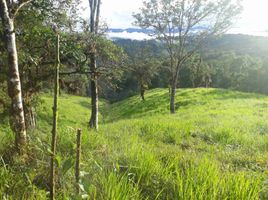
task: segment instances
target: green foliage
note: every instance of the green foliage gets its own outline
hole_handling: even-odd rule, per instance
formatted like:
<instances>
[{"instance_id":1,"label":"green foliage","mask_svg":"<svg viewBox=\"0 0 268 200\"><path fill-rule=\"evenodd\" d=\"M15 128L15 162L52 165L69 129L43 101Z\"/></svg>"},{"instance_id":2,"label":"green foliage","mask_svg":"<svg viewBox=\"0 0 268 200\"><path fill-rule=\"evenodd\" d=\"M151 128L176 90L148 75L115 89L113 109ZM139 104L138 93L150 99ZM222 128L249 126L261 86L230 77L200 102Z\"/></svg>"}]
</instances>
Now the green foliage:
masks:
<instances>
[{"instance_id":1,"label":"green foliage","mask_svg":"<svg viewBox=\"0 0 268 200\"><path fill-rule=\"evenodd\" d=\"M141 41L117 39L114 43L124 49L124 50L128 56L124 68L124 72L122 77L116 82L118 89L114 95L114 91L112 94L106 94L106 96L110 101L121 100L125 98L141 92L152 87L156 87L164 78L162 74L159 73L162 60L161 60L163 56L161 55L162 51L162 46L158 43L152 40L146 41ZM153 83L152 81L157 79L158 80Z\"/></svg>"},{"instance_id":2,"label":"green foliage","mask_svg":"<svg viewBox=\"0 0 268 200\"><path fill-rule=\"evenodd\" d=\"M105 174L105 175L101 180L102 187L104 192L100 195L100 199L104 199L103 200L107 199L111 200L126 199L140 199L139 189L138 188L132 181L129 177L128 175L124 175L120 177L120 176L113 172L110 172L110 174Z\"/></svg>"},{"instance_id":3,"label":"green foliage","mask_svg":"<svg viewBox=\"0 0 268 200\"><path fill-rule=\"evenodd\" d=\"M96 53L97 65L97 74L99 77L103 77L106 79L115 79L120 76L120 72L122 72L122 66L125 60L126 56L122 48L116 45L111 41L102 35L95 35L89 32L85 31L84 33L76 35L79 39L78 40L79 48L82 50L83 54L83 58L87 58L86 66L88 67L90 60L90 55L94 52ZM80 58L80 60L84 60L82 59Z\"/></svg>"},{"instance_id":4,"label":"green foliage","mask_svg":"<svg viewBox=\"0 0 268 200\"><path fill-rule=\"evenodd\" d=\"M268 70L267 66L268 42L267 38L262 37L239 35L224 35L221 37L211 37L208 39L204 49L199 49L197 53L184 64L179 74L179 80L178 87L182 88L197 87L208 87L232 89L248 92L255 92L268 94L268 81L267 83ZM166 55L163 44L160 43L154 40L146 41L135 41L119 39L114 42L118 45L123 47L131 59L135 53L135 49L139 47L143 48L147 45L154 57L160 57ZM128 71L120 81L118 85L122 89L116 92L115 97L120 100L137 93L137 86L136 81L131 73L130 68ZM163 59L162 66L157 75L152 79L150 88L167 87L169 84L169 76L167 72L168 69L163 67L169 65L168 59ZM110 100L113 97L108 96Z\"/></svg>"},{"instance_id":5,"label":"green foliage","mask_svg":"<svg viewBox=\"0 0 268 200\"><path fill-rule=\"evenodd\" d=\"M144 45L143 47L138 45L140 43L137 43L137 47L133 47L133 53L129 55L128 68L130 69L130 73L136 80L137 81L142 98L144 98L144 93L146 89L148 89L151 84L151 80L158 74L160 65L159 59L157 59L154 54L153 56L153 50L149 48L151 47L145 43L145 47Z\"/></svg>"}]
</instances>

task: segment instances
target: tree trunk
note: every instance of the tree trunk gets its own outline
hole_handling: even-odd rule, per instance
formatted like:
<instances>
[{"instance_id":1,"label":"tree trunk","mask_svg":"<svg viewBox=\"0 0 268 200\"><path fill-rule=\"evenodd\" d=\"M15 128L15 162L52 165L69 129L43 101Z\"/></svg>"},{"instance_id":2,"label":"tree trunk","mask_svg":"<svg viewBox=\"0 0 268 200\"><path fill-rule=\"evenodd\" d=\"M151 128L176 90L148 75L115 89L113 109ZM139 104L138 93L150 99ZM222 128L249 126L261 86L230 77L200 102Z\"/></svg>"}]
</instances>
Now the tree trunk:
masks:
<instances>
[{"instance_id":1,"label":"tree trunk","mask_svg":"<svg viewBox=\"0 0 268 200\"><path fill-rule=\"evenodd\" d=\"M25 110L25 116L26 126L27 130L34 130L36 127L36 113L34 107L33 107L29 105L30 106L24 106Z\"/></svg>"},{"instance_id":2,"label":"tree trunk","mask_svg":"<svg viewBox=\"0 0 268 200\"><path fill-rule=\"evenodd\" d=\"M140 88L140 95L143 101L145 101L145 95L144 97L145 93L145 89L143 85L141 85Z\"/></svg>"},{"instance_id":3,"label":"tree trunk","mask_svg":"<svg viewBox=\"0 0 268 200\"><path fill-rule=\"evenodd\" d=\"M15 143L18 151L22 151L27 142L26 128L25 123L22 95L20 76L19 72L18 63L18 58L16 46L16 42L14 26L14 20L10 16L8 9L6 0L0 0L0 13L4 29L4 33L8 59L8 65L9 69L8 76L8 94L11 99L10 120L11 129L15 132Z\"/></svg>"},{"instance_id":4,"label":"tree trunk","mask_svg":"<svg viewBox=\"0 0 268 200\"><path fill-rule=\"evenodd\" d=\"M170 94L170 112L171 114L175 114L176 109L175 105L175 101L177 85L179 76L179 74L181 67L181 61L179 60L175 70L174 74L171 75L170 84L171 88L169 89L171 89Z\"/></svg>"},{"instance_id":5,"label":"tree trunk","mask_svg":"<svg viewBox=\"0 0 268 200\"><path fill-rule=\"evenodd\" d=\"M90 84L91 90L91 116L89 124L90 128L95 128L97 131L98 127L98 90L96 70L96 61L95 56L93 53L91 56L90 71L92 72L91 77L91 82L90 80L91 86Z\"/></svg>"},{"instance_id":6,"label":"tree trunk","mask_svg":"<svg viewBox=\"0 0 268 200\"><path fill-rule=\"evenodd\" d=\"M57 39L57 54L56 65L54 85L54 96L53 115L53 125L52 132L51 151L50 170L50 200L54 200L55 198L55 165L54 167L56 152L57 133L57 129L58 111L58 106L59 86L59 74L60 60L59 41L60 39L58 34Z\"/></svg>"},{"instance_id":7,"label":"tree trunk","mask_svg":"<svg viewBox=\"0 0 268 200\"><path fill-rule=\"evenodd\" d=\"M91 83L91 117L89 123L90 128L94 128L98 131L98 76L97 72L96 53L96 47L92 44L91 48L90 59ZM101 0L89 0L90 12L90 31L92 34L96 36L98 34L99 24L100 10Z\"/></svg>"},{"instance_id":8,"label":"tree trunk","mask_svg":"<svg viewBox=\"0 0 268 200\"><path fill-rule=\"evenodd\" d=\"M175 103L176 89L176 81L172 83L171 86L170 101L170 113L173 114L175 113Z\"/></svg>"}]
</instances>

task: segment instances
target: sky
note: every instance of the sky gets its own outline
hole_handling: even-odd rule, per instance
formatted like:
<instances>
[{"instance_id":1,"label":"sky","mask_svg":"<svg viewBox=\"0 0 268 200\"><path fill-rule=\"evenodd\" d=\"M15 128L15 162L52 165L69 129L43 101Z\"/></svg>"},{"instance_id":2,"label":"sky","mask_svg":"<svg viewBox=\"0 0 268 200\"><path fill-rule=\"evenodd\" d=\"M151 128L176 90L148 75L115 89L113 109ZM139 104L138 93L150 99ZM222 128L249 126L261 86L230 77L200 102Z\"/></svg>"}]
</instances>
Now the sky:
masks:
<instances>
[{"instance_id":1,"label":"sky","mask_svg":"<svg viewBox=\"0 0 268 200\"><path fill-rule=\"evenodd\" d=\"M268 36L268 0L243 0L243 5L244 9L240 17L229 31L229 33L240 33L253 35ZM109 28L128 28L133 27L133 23L134 19L133 20L132 14L139 11L139 9L142 5L142 0L102 0L101 11L101 15L102 19L108 23ZM84 0L84 7L88 7L88 0ZM85 10L84 16L87 17L89 16L89 12ZM132 35L134 37L139 37L137 33ZM123 36L127 36L125 32Z\"/></svg>"}]
</instances>

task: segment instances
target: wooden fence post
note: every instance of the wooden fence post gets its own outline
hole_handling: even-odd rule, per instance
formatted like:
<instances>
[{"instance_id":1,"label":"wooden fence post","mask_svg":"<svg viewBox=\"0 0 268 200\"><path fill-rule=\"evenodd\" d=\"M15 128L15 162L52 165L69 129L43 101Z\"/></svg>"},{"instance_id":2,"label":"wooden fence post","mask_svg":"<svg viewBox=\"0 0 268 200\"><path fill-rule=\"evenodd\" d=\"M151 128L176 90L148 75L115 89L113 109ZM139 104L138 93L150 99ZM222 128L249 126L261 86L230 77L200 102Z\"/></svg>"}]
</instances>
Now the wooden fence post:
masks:
<instances>
[{"instance_id":1,"label":"wooden fence post","mask_svg":"<svg viewBox=\"0 0 268 200\"><path fill-rule=\"evenodd\" d=\"M54 200L55 198L55 161L56 151L57 135L58 107L59 86L59 78L60 58L60 37L58 33L57 35L57 42L56 51L57 55L56 60L56 64L54 86L54 96L53 115L53 126L52 131L51 150L50 170L50 200Z\"/></svg>"},{"instance_id":2,"label":"wooden fence post","mask_svg":"<svg viewBox=\"0 0 268 200\"><path fill-rule=\"evenodd\" d=\"M80 192L80 185L79 187L80 181L80 165L81 149L81 137L82 131L83 130L79 129L77 131L77 137L76 144L77 142L76 153L76 163L75 170L76 186L77 194L81 193Z\"/></svg>"}]
</instances>

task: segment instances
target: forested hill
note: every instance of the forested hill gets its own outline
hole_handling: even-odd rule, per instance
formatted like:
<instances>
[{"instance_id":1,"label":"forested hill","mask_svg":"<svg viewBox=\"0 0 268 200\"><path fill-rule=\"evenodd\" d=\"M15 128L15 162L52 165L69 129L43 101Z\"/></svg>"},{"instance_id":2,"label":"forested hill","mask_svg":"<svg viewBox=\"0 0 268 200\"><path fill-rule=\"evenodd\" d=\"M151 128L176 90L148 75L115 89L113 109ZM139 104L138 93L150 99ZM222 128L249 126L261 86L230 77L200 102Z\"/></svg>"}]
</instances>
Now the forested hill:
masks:
<instances>
[{"instance_id":1,"label":"forested hill","mask_svg":"<svg viewBox=\"0 0 268 200\"><path fill-rule=\"evenodd\" d=\"M216 38L211 38L207 41L206 46L206 48L213 50L213 49L225 51L234 51L240 54L248 54L253 55L259 57L263 57L268 56L268 37L256 36L240 34L226 34ZM132 44L138 41L135 41L130 39L116 38L115 37L114 42L119 45L125 47L129 46L130 49ZM160 46L160 45L157 41L153 40L149 40L149 43L147 40L146 43L147 43L155 47L155 51L159 53L159 49L156 48ZM144 41L140 41L137 43L145 43L145 40Z\"/></svg>"},{"instance_id":2,"label":"forested hill","mask_svg":"<svg viewBox=\"0 0 268 200\"><path fill-rule=\"evenodd\" d=\"M221 37L212 39L208 41L208 48L211 49L218 49L226 51L230 51L231 50L241 54L249 54L252 56L263 57L267 57L268 55L268 37L256 36L247 35L239 34L226 34Z\"/></svg>"},{"instance_id":3,"label":"forested hill","mask_svg":"<svg viewBox=\"0 0 268 200\"><path fill-rule=\"evenodd\" d=\"M227 34L219 37L210 38L203 47L199 50L194 58L188 61L180 72L180 81L177 85L182 88L195 87L208 87L234 89L246 92L254 92L268 94L268 78L268 37L253 36L238 34ZM168 56L165 57L165 49L161 43L155 40L145 40L141 41L126 39L117 39L113 42L122 47L131 58L138 53L141 48L148 46L157 58L162 57L163 63L168 62ZM149 86L150 88L163 87L167 87L169 83L167 70L162 69L153 79ZM124 80L120 84L121 90L119 95L129 93L135 93L136 84L131 75L126 75ZM201 57L201 63L199 57Z\"/></svg>"}]
</instances>

